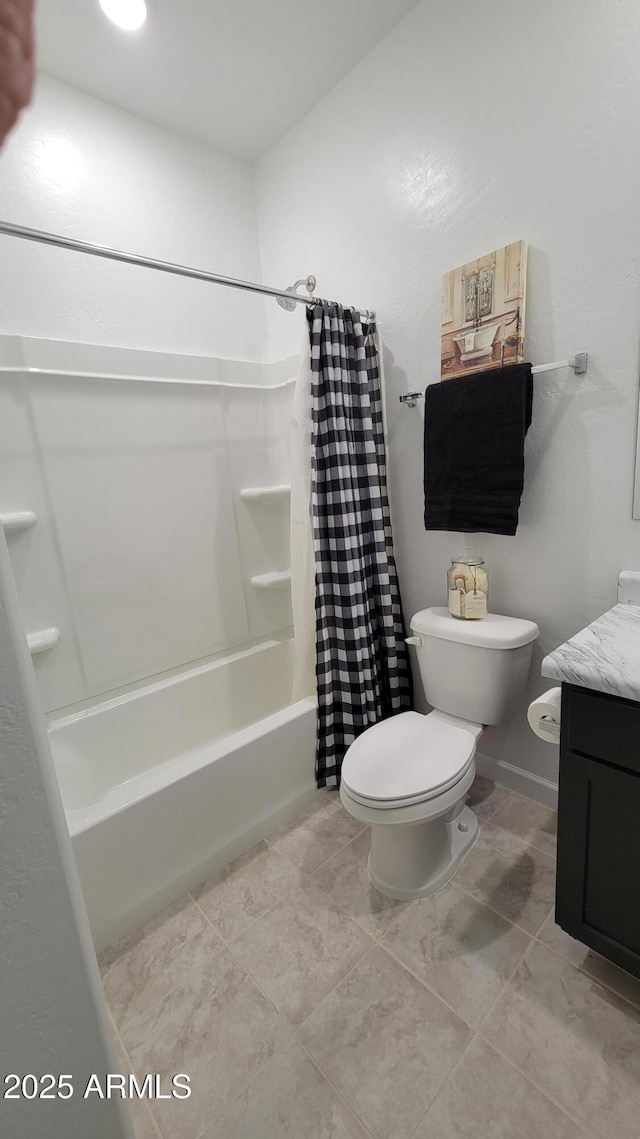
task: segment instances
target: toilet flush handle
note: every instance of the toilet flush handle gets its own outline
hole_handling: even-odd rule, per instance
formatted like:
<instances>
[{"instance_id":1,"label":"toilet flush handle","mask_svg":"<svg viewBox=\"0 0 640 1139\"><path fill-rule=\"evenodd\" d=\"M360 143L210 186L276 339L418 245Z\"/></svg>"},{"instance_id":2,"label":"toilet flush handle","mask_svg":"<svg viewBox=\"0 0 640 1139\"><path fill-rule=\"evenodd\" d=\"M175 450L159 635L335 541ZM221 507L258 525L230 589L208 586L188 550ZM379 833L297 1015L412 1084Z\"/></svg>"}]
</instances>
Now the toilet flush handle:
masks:
<instances>
[{"instance_id":1,"label":"toilet flush handle","mask_svg":"<svg viewBox=\"0 0 640 1139\"><path fill-rule=\"evenodd\" d=\"M410 636L405 639L406 644L418 647L422 645L422 638L418 636Z\"/></svg>"}]
</instances>

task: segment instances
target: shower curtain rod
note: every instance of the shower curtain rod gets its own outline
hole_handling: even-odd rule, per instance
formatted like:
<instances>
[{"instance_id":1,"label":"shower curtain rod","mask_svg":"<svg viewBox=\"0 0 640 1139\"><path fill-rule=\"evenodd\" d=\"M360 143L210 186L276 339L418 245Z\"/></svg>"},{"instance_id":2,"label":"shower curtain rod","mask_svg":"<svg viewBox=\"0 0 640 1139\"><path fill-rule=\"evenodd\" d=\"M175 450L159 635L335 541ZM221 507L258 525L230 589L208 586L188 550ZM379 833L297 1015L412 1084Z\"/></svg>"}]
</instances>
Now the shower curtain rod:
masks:
<instances>
[{"instance_id":1,"label":"shower curtain rod","mask_svg":"<svg viewBox=\"0 0 640 1139\"><path fill-rule=\"evenodd\" d=\"M10 236L91 255L184 277L227 286L234 288L305 304L319 304L323 302L318 298L241 280L178 264L141 256L87 242L80 241L43 231L0 221L0 233ZM365 320L375 320L375 312L367 309L358 309Z\"/></svg>"}]
</instances>

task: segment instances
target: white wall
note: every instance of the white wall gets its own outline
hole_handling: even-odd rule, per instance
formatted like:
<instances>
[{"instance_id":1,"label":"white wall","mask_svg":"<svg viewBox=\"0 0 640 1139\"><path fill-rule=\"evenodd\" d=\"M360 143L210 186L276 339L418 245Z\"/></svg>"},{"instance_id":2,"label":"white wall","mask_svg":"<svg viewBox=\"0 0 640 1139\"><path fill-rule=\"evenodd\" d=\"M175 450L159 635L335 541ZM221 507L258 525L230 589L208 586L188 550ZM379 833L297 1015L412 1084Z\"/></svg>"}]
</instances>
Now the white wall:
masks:
<instances>
[{"instance_id":1,"label":"white wall","mask_svg":"<svg viewBox=\"0 0 640 1139\"><path fill-rule=\"evenodd\" d=\"M462 542L457 534L424 533L422 518L422 411L399 406L397 395L439 379L440 287L443 272L518 238L530 242L526 354L535 364L588 350L592 361L586 380L561 371L537 378L533 423L527 442L526 489L516 538L478 535L472 542L490 563L492 609L537 620L541 629L526 700L547 686L538 673L542 656L615 602L618 570L640 567L640 527L631 517L638 378L640 176L638 60L640 9L632 0L487 0L456 0L439 6L425 0L309 115L257 165L256 177L264 279L287 279L301 266L318 276L318 295L377 309L385 337L394 525L406 614L445 600L445 570ZM532 738L521 715L506 727L486 732L482 750L554 782L558 750ZM280 313L268 311L272 352L276 356L294 350L292 330Z\"/></svg>"},{"instance_id":2,"label":"white wall","mask_svg":"<svg viewBox=\"0 0 640 1139\"><path fill-rule=\"evenodd\" d=\"M72 1135L91 1135L98 1139L124 1139L129 1134L117 1102L86 1100L81 1096L90 1074L115 1070L97 967L52 766L33 674L24 643L6 547L0 532L0 768L0 887L1 909L0 974L2 981L2 1030L0 1034L0 1070L3 1074L50 1073L72 1075L75 1095L69 1100L4 1101L2 1105L2 1134L5 1139L26 1139L45 1134L51 1139L67 1139Z\"/></svg>"},{"instance_id":3,"label":"white wall","mask_svg":"<svg viewBox=\"0 0 640 1139\"><path fill-rule=\"evenodd\" d=\"M5 220L83 240L244 279L262 280L250 172L248 165L127 114L41 75L35 100L4 149L0 163L0 216ZM264 300L258 296L0 236L0 332L252 360L265 358Z\"/></svg>"}]
</instances>

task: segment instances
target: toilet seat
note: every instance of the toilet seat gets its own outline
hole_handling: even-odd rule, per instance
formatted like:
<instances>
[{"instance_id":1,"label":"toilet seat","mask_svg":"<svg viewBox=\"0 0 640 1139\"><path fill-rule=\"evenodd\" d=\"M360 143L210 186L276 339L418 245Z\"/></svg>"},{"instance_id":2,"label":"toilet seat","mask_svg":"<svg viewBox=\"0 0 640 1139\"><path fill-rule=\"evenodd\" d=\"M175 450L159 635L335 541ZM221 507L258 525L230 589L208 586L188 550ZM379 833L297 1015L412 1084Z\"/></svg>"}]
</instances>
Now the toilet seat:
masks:
<instances>
[{"instance_id":1,"label":"toilet seat","mask_svg":"<svg viewBox=\"0 0 640 1139\"><path fill-rule=\"evenodd\" d=\"M364 806L379 809L392 809L428 801L444 793L463 779L475 759L476 742L482 733L482 726L457 719L441 712L435 711L427 715L407 711L368 728L349 748L342 764L341 779L344 790L350 798Z\"/></svg>"}]
</instances>

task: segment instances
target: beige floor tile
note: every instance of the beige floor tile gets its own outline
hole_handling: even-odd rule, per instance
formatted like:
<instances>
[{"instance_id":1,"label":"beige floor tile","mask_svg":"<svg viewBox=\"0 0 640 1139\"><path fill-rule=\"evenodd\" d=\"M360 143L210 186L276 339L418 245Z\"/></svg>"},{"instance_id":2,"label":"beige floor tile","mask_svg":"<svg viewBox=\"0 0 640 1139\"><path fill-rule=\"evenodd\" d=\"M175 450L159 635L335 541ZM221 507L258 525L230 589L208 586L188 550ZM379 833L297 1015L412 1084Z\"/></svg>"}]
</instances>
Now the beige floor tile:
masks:
<instances>
[{"instance_id":1,"label":"beige floor tile","mask_svg":"<svg viewBox=\"0 0 640 1139\"><path fill-rule=\"evenodd\" d=\"M269 836L267 841L295 864L302 872L311 873L364 829L363 825L346 812L339 801L332 801L321 792L311 805L288 821Z\"/></svg>"},{"instance_id":2,"label":"beige floor tile","mask_svg":"<svg viewBox=\"0 0 640 1139\"><path fill-rule=\"evenodd\" d=\"M201 1139L366 1139L366 1133L337 1093L320 1073L297 1042L293 1042L268 1065L205 1134Z\"/></svg>"},{"instance_id":3,"label":"beige floor tile","mask_svg":"<svg viewBox=\"0 0 640 1139\"><path fill-rule=\"evenodd\" d=\"M555 860L488 822L481 828L477 842L463 861L455 876L456 884L509 920L519 924L527 933L536 934L554 902L555 894Z\"/></svg>"},{"instance_id":4,"label":"beige floor tile","mask_svg":"<svg viewBox=\"0 0 640 1139\"><path fill-rule=\"evenodd\" d=\"M191 1078L192 1096L187 1100L154 1101L153 1112L165 1139L194 1139L289 1039L290 1031L242 967L225 948L197 968L186 970L181 981L160 1001L151 1003L135 1022L128 1022L120 1034L138 1077L148 1072L157 1073L169 1082L175 1073L185 1073Z\"/></svg>"},{"instance_id":5,"label":"beige floor tile","mask_svg":"<svg viewBox=\"0 0 640 1139\"><path fill-rule=\"evenodd\" d=\"M185 973L197 968L220 950L222 942L189 897L176 903L118 944L103 981L105 996L117 1027L121 1033L130 1021L134 1021L150 1007L162 1000L183 977Z\"/></svg>"},{"instance_id":6,"label":"beige floor tile","mask_svg":"<svg viewBox=\"0 0 640 1139\"><path fill-rule=\"evenodd\" d=\"M514 793L508 801L501 806L491 818L492 825L500 827L552 857L555 858L557 842L557 812L521 795Z\"/></svg>"},{"instance_id":7,"label":"beige floor tile","mask_svg":"<svg viewBox=\"0 0 640 1139\"><path fill-rule=\"evenodd\" d=\"M124 944L124 939L119 943L109 946L102 950L97 955L97 960L101 976L104 981L109 969L113 963L120 955L122 951L118 946Z\"/></svg>"},{"instance_id":8,"label":"beige floor tile","mask_svg":"<svg viewBox=\"0 0 640 1139\"><path fill-rule=\"evenodd\" d=\"M222 937L227 939L233 938L301 882L303 877L300 871L286 858L265 842L260 842L250 850L229 864L192 891L192 896Z\"/></svg>"},{"instance_id":9,"label":"beige floor tile","mask_svg":"<svg viewBox=\"0 0 640 1139\"><path fill-rule=\"evenodd\" d=\"M473 1026L477 1027L493 1004L530 943L530 937L482 904L449 884L431 896L415 901L410 909L395 920L382 943L451 1005L460 1016Z\"/></svg>"},{"instance_id":10,"label":"beige floor tile","mask_svg":"<svg viewBox=\"0 0 640 1139\"><path fill-rule=\"evenodd\" d=\"M264 991L290 1023L299 1024L340 980L372 944L370 937L343 912L328 895L315 884L308 884L291 893L239 936L232 944L233 951L246 966Z\"/></svg>"},{"instance_id":11,"label":"beige floor tile","mask_svg":"<svg viewBox=\"0 0 640 1139\"><path fill-rule=\"evenodd\" d=\"M357 1114L378 1139L407 1139L412 1133L438 1089L460 1057L471 1036L469 1028L438 999L380 947L376 946L320 1005L299 1031L300 1038L332 1082L342 1092Z\"/></svg>"},{"instance_id":12,"label":"beige floor tile","mask_svg":"<svg viewBox=\"0 0 640 1139\"><path fill-rule=\"evenodd\" d=\"M640 1012L602 987L545 946L535 941L481 1030L482 1036L522 1071L551 1098L586 1127L603 1139L637 1139L640 1114Z\"/></svg>"},{"instance_id":13,"label":"beige floor tile","mask_svg":"<svg viewBox=\"0 0 640 1139\"><path fill-rule=\"evenodd\" d=\"M330 800L335 801L339 798L339 788L334 786L335 787L323 787L322 791Z\"/></svg>"},{"instance_id":14,"label":"beige floor tile","mask_svg":"<svg viewBox=\"0 0 640 1139\"><path fill-rule=\"evenodd\" d=\"M151 1111L150 1102L146 1100L132 1099L127 1101L126 1108L133 1128L135 1139L161 1139L160 1133L154 1120ZM132 1070L132 1066L119 1038L114 1035L114 1040L117 1062L117 1072L128 1075Z\"/></svg>"},{"instance_id":15,"label":"beige floor tile","mask_svg":"<svg viewBox=\"0 0 640 1139\"><path fill-rule=\"evenodd\" d=\"M587 1139L586 1133L482 1040L475 1038L456 1070L446 1083L412 1139L544 1139Z\"/></svg>"},{"instance_id":16,"label":"beige floor tile","mask_svg":"<svg viewBox=\"0 0 640 1139\"><path fill-rule=\"evenodd\" d=\"M145 1102L137 1100L130 1100L127 1104L134 1133L135 1139L161 1139L161 1134L152 1116L150 1106Z\"/></svg>"},{"instance_id":17,"label":"beige floor tile","mask_svg":"<svg viewBox=\"0 0 640 1139\"><path fill-rule=\"evenodd\" d=\"M313 878L349 915L374 936L379 936L386 930L396 915L406 910L411 903L393 900L379 893L370 883L367 868L370 845L370 833L368 828L352 842L336 854L317 871Z\"/></svg>"},{"instance_id":18,"label":"beige floor tile","mask_svg":"<svg viewBox=\"0 0 640 1139\"><path fill-rule=\"evenodd\" d=\"M621 997L640 1008L640 980L601 956L567 934L557 925L552 911L538 935L538 940L556 951L595 980L601 983Z\"/></svg>"},{"instance_id":19,"label":"beige floor tile","mask_svg":"<svg viewBox=\"0 0 640 1139\"><path fill-rule=\"evenodd\" d=\"M483 821L491 817L499 807L508 801L511 796L512 792L484 776L477 774L467 796L467 803L472 809L479 820Z\"/></svg>"}]
</instances>

